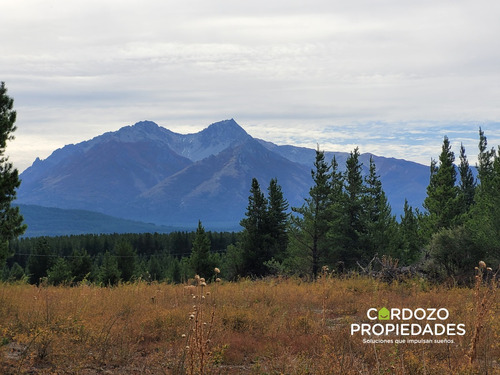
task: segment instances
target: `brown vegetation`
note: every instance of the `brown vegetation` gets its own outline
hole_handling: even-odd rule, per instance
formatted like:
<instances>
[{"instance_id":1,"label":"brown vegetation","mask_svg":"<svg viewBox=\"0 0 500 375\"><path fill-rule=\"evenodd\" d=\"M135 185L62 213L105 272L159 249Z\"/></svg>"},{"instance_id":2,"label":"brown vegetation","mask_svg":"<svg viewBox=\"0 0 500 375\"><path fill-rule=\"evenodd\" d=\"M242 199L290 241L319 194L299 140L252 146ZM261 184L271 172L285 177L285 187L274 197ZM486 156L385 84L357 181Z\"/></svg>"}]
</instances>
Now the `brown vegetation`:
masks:
<instances>
[{"instance_id":1,"label":"brown vegetation","mask_svg":"<svg viewBox=\"0 0 500 375\"><path fill-rule=\"evenodd\" d=\"M181 374L185 373L228 374L500 374L500 307L497 288L478 283L474 289L430 285L422 279L411 279L390 284L364 277L332 278L325 273L317 282L303 282L298 279L273 279L201 285L199 279L191 289L182 285L135 283L106 288L89 285L73 287L35 286L23 284L0 284L0 374ZM453 336L454 344L365 344L359 335L351 336L350 323L367 322L366 310L383 306L415 309L420 307L447 308L450 314L449 322L466 324L465 336Z\"/></svg>"}]
</instances>

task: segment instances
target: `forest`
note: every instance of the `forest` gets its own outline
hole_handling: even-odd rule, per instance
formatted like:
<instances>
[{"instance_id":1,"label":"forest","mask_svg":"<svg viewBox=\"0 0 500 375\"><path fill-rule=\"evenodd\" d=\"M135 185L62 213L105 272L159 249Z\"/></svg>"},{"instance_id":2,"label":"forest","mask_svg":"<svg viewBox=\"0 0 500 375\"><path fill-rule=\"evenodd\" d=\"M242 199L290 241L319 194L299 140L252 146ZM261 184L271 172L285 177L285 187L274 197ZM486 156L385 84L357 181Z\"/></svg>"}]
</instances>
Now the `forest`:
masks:
<instances>
[{"instance_id":1,"label":"forest","mask_svg":"<svg viewBox=\"0 0 500 375\"><path fill-rule=\"evenodd\" d=\"M367 174L363 174L358 148L352 150L342 173L336 160L325 160L325 154L318 149L311 174L312 186L301 207L289 207L278 181L273 178L265 191L256 178L252 180L246 213L240 224L243 230L236 233L206 231L200 221L196 232L175 232L168 234L95 234L58 237L21 238L9 240L9 252L0 277L5 281L22 281L37 284L43 281L56 285L72 285L83 282L109 285L138 280L180 283L199 275L208 278L212 276L214 267L221 268L221 276L230 281L243 277L259 278L271 275L293 276L314 280L325 268L336 274L371 272L389 263L393 269L405 269L411 277L417 275L438 282L449 280L459 284L471 283L474 275L474 267L480 259L491 265L498 265L500 260L500 149L488 148L487 139L483 131L479 129L479 152L476 168L470 166L462 144L457 161L449 139L445 135L438 159L431 162L427 195L422 208L414 208L405 203L404 214L397 218L392 213L372 159Z\"/></svg>"}]
</instances>

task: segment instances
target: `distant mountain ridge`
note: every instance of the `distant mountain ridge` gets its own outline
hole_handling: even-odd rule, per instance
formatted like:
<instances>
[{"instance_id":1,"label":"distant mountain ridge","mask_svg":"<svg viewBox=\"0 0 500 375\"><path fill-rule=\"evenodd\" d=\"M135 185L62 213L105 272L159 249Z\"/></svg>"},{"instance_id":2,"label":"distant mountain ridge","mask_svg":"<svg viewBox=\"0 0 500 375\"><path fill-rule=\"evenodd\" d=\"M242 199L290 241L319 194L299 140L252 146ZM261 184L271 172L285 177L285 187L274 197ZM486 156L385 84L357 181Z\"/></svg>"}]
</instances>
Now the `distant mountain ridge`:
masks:
<instances>
[{"instance_id":1,"label":"distant mountain ridge","mask_svg":"<svg viewBox=\"0 0 500 375\"><path fill-rule=\"evenodd\" d=\"M59 236L86 234L140 233L169 233L173 231L187 229L163 226L118 218L103 214L84 210L68 209L50 208L32 205L19 205L20 211L24 219L24 223L28 226L27 230L22 237Z\"/></svg>"},{"instance_id":2,"label":"distant mountain ridge","mask_svg":"<svg viewBox=\"0 0 500 375\"><path fill-rule=\"evenodd\" d=\"M311 173L315 150L292 146L280 146L252 137L232 119L212 124L202 131L192 134L178 134L149 121L143 121L74 145L68 145L55 151L45 160L38 159L20 175L22 183L18 193L17 203L68 209L80 209L94 211L121 218L177 227L195 226L199 219L208 227L234 228L244 216L252 178L257 177L264 191L272 178L277 178L291 206L301 206L312 184ZM415 207L421 206L429 179L429 167L403 160L373 156L385 190L395 213L401 213L405 197ZM335 155L340 166L344 168L348 153L326 152L328 161ZM362 154L361 160L366 168L371 154Z\"/></svg>"}]
</instances>

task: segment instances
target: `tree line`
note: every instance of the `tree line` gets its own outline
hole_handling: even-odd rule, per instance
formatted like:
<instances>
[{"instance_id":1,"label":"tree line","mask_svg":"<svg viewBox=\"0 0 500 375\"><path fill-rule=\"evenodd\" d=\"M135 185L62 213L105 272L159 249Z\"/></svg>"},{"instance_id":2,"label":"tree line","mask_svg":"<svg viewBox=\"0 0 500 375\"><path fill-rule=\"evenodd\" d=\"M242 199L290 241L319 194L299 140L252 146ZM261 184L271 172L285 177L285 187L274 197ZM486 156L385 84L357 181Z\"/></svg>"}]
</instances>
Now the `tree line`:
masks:
<instances>
[{"instance_id":1,"label":"tree line","mask_svg":"<svg viewBox=\"0 0 500 375\"><path fill-rule=\"evenodd\" d=\"M243 229L240 233L207 232L199 221L196 232L177 232L165 234L90 235L17 239L26 229L18 208L11 206L20 183L18 172L5 154L7 141L14 139L16 113L2 81L0 88L0 267L2 280L25 280L32 283L48 282L56 284L87 281L109 285L138 279L181 282L198 274L208 279L214 276L213 268L219 267L224 278L255 277L277 274L315 278L324 267L340 273L362 269L378 256L406 265L416 265L421 273L436 280L451 278L464 283L471 274L478 259L497 266L500 260L500 148L489 148L484 132L479 128L479 149L476 178L468 161L465 149L461 144L458 166L449 139L445 135L439 159L431 161L429 185L422 209L410 207L406 200L403 214L397 219L392 213L373 160L369 161L368 174L363 175L358 147L350 153L342 173L335 158L328 162L323 151L317 150L311 174L312 186L302 205L290 208L276 179L270 181L266 193L262 191L258 179L252 179L247 209L240 224Z\"/></svg>"},{"instance_id":2,"label":"tree line","mask_svg":"<svg viewBox=\"0 0 500 375\"><path fill-rule=\"evenodd\" d=\"M23 280L35 284L45 281L54 284L72 284L84 281L106 285L136 280L177 282L182 282L201 271L199 264L209 257L211 270L220 263L220 259L228 246L237 241L239 234L232 232L205 232L201 224L198 232L175 232L167 234L152 233L134 234L95 234L49 237L23 238L12 240L9 247L11 256L6 262L1 276L3 280L10 281ZM207 253L197 254L196 250L201 237Z\"/></svg>"},{"instance_id":3,"label":"tree line","mask_svg":"<svg viewBox=\"0 0 500 375\"><path fill-rule=\"evenodd\" d=\"M422 275L440 281L450 278L460 283L468 282L473 275L474 267L480 259L498 267L500 260L500 149L488 148L486 134L479 128L479 153L476 174L469 164L463 143L460 148L458 166L449 139L445 135L439 158L431 160L429 185L422 209L411 207L406 200L403 213L398 219L392 213L373 160L369 161L368 174L363 175L358 147L351 152L346 162L345 171L341 172L335 156L331 162L326 161L324 152L318 149L311 174L313 184L301 207L291 207L291 213L287 213L288 205L276 180L272 180L268 189L268 198L264 196L256 179L252 183L246 217L240 222L243 228L241 240L235 245L231 245L226 252L229 275L262 276L272 273L292 274L315 278L326 265L330 270L341 272L361 270L376 257L385 257L402 266L412 265Z\"/></svg>"}]
</instances>

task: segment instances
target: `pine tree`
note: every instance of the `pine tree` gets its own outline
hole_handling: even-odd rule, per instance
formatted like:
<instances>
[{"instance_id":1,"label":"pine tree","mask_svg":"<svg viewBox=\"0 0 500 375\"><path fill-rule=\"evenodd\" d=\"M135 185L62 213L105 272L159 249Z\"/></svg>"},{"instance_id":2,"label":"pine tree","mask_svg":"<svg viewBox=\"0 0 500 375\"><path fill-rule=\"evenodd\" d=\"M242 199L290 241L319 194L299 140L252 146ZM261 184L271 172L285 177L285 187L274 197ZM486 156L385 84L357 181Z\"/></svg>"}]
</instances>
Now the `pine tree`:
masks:
<instances>
[{"instance_id":1,"label":"pine tree","mask_svg":"<svg viewBox=\"0 0 500 375\"><path fill-rule=\"evenodd\" d=\"M215 266L212 260L211 253L210 254L211 247L211 243L209 238L206 233L201 221L199 221L194 240L191 254L190 259L190 263L193 273L205 278L207 278L213 274L213 270Z\"/></svg>"},{"instance_id":2,"label":"pine tree","mask_svg":"<svg viewBox=\"0 0 500 375\"><path fill-rule=\"evenodd\" d=\"M460 163L459 167L460 183L459 187L460 189L461 213L464 214L468 213L471 207L474 203L475 192L476 188L476 183L471 169L469 165L463 144L461 144L460 153Z\"/></svg>"},{"instance_id":3,"label":"pine tree","mask_svg":"<svg viewBox=\"0 0 500 375\"><path fill-rule=\"evenodd\" d=\"M361 241L362 234L366 232L366 223L363 219L363 198L365 194L365 188L362 175L362 164L359 160L360 153L357 147L351 153L346 162L345 180L345 200L344 204L345 220L345 231L343 235L344 242L341 247L342 249L341 258L348 267L354 266L356 261L361 259L363 254L363 249Z\"/></svg>"},{"instance_id":4,"label":"pine tree","mask_svg":"<svg viewBox=\"0 0 500 375\"><path fill-rule=\"evenodd\" d=\"M314 169L310 172L314 183L309 192L309 197L305 199L305 203L300 208L291 208L296 215L292 215L291 220L291 228L296 248L298 252L297 256L302 258L302 262L309 262L309 271L313 278L317 276L323 261L328 253L328 239L327 235L329 227L329 215L331 192L330 167L325 161L325 157L324 152L317 149L316 154Z\"/></svg>"},{"instance_id":5,"label":"pine tree","mask_svg":"<svg viewBox=\"0 0 500 375\"><path fill-rule=\"evenodd\" d=\"M92 271L93 264L92 259L86 250L75 250L72 254L69 265L70 267L74 282L79 282L89 277Z\"/></svg>"},{"instance_id":6,"label":"pine tree","mask_svg":"<svg viewBox=\"0 0 500 375\"><path fill-rule=\"evenodd\" d=\"M405 198L404 213L401 217L401 220L399 226L399 237L401 238L402 244L400 251L397 257L399 259L405 264L410 264L416 262L421 255L421 251L422 243L420 233L418 215L413 212L413 208L409 205L407 200Z\"/></svg>"},{"instance_id":7,"label":"pine tree","mask_svg":"<svg viewBox=\"0 0 500 375\"><path fill-rule=\"evenodd\" d=\"M481 128L479 130L479 135L480 139L479 142L478 169L478 177L481 183L482 189L488 186L493 176L494 168L494 163L495 151L492 147L491 151L487 149L487 139L483 132Z\"/></svg>"},{"instance_id":8,"label":"pine tree","mask_svg":"<svg viewBox=\"0 0 500 375\"><path fill-rule=\"evenodd\" d=\"M29 276L30 283L35 284L39 284L43 278L47 276L47 272L54 263L54 254L46 238L41 238L37 240L37 241L28 259L27 268Z\"/></svg>"},{"instance_id":9,"label":"pine tree","mask_svg":"<svg viewBox=\"0 0 500 375\"><path fill-rule=\"evenodd\" d=\"M118 269L120 270L121 279L124 281L130 281L134 275L136 268L136 261L137 255L135 250L129 242L124 239L116 244L114 251L116 257Z\"/></svg>"},{"instance_id":10,"label":"pine tree","mask_svg":"<svg viewBox=\"0 0 500 375\"><path fill-rule=\"evenodd\" d=\"M7 142L14 139L13 133L16 129L15 123L16 119L16 113L13 109L13 99L8 96L4 81L0 85L0 268L2 267L6 259L9 255L8 242L17 237L23 234L26 229L26 225L23 225L23 218L20 214L18 207L12 207L11 204L16 197L16 190L19 186L20 182L17 169L14 168L12 163L8 162L8 158L5 153Z\"/></svg>"},{"instance_id":11,"label":"pine tree","mask_svg":"<svg viewBox=\"0 0 500 375\"><path fill-rule=\"evenodd\" d=\"M443 228L450 228L455 225L460 212L458 201L459 199L459 191L456 185L456 172L454 163L455 159L454 154L451 150L451 146L448 137L444 136L442 151L439 158L439 167L434 160L431 164L431 173L430 182L427 189L427 196L424 201L424 208L428 211L425 217L426 235L429 239L432 234Z\"/></svg>"},{"instance_id":12,"label":"pine tree","mask_svg":"<svg viewBox=\"0 0 500 375\"><path fill-rule=\"evenodd\" d=\"M370 157L369 173L365 179L365 192L361 199L363 204L362 217L363 223L361 227L365 230L360 235L360 242L363 253L360 255L366 260L370 260L376 254L381 255L385 254L390 255L394 255L395 243L397 236L397 230L396 221L391 212L391 208L389 204L381 183L380 178L376 172L376 166L372 157Z\"/></svg>"},{"instance_id":13,"label":"pine tree","mask_svg":"<svg viewBox=\"0 0 500 375\"><path fill-rule=\"evenodd\" d=\"M345 177L339 169L338 163L334 155L331 165L330 194L329 198L328 229L327 236L329 240L330 250L327 256L328 264L333 265L343 261L341 258L343 253L343 248L346 241L347 226L346 211L346 195L344 190L345 184Z\"/></svg>"},{"instance_id":14,"label":"pine tree","mask_svg":"<svg viewBox=\"0 0 500 375\"><path fill-rule=\"evenodd\" d=\"M165 275L165 271L162 263L156 253L155 255L151 256L148 262L147 266L147 270L150 279L156 281L162 281Z\"/></svg>"},{"instance_id":15,"label":"pine tree","mask_svg":"<svg viewBox=\"0 0 500 375\"><path fill-rule=\"evenodd\" d=\"M165 274L168 281L175 283L179 283L185 281L186 281L183 277L181 266L179 259L175 257L171 256L170 255L167 259L167 265Z\"/></svg>"},{"instance_id":16,"label":"pine tree","mask_svg":"<svg viewBox=\"0 0 500 375\"><path fill-rule=\"evenodd\" d=\"M266 268L263 263L271 259L272 255L269 248L268 219L268 215L267 208L268 202L261 190L257 179L253 177L252 181L248 206L245 214L246 218L242 219L240 224L244 229L242 235L242 240L241 247L243 264L242 269L243 275L248 276L263 276L266 272Z\"/></svg>"},{"instance_id":17,"label":"pine tree","mask_svg":"<svg viewBox=\"0 0 500 375\"><path fill-rule=\"evenodd\" d=\"M12 266L9 273L8 280L9 282L13 282L25 279L26 276L23 268L16 262L12 265Z\"/></svg>"},{"instance_id":18,"label":"pine tree","mask_svg":"<svg viewBox=\"0 0 500 375\"><path fill-rule=\"evenodd\" d=\"M111 285L116 285L120 281L121 273L118 264L116 256L114 256L107 250L102 257L102 263L99 272L99 278L100 282L106 286Z\"/></svg>"},{"instance_id":19,"label":"pine tree","mask_svg":"<svg viewBox=\"0 0 500 375\"><path fill-rule=\"evenodd\" d=\"M63 258L59 257L48 271L47 274L49 282L54 285L58 285L70 282L72 278L71 270L69 265L67 261Z\"/></svg>"},{"instance_id":20,"label":"pine tree","mask_svg":"<svg viewBox=\"0 0 500 375\"><path fill-rule=\"evenodd\" d=\"M284 197L281 187L278 183L276 178L270 180L270 184L268 190L268 210L267 214L268 218L268 226L267 230L269 231L272 257L281 263L285 258L288 245L288 235L287 231L288 221L288 215L287 211L289 207L288 203Z\"/></svg>"}]
</instances>

